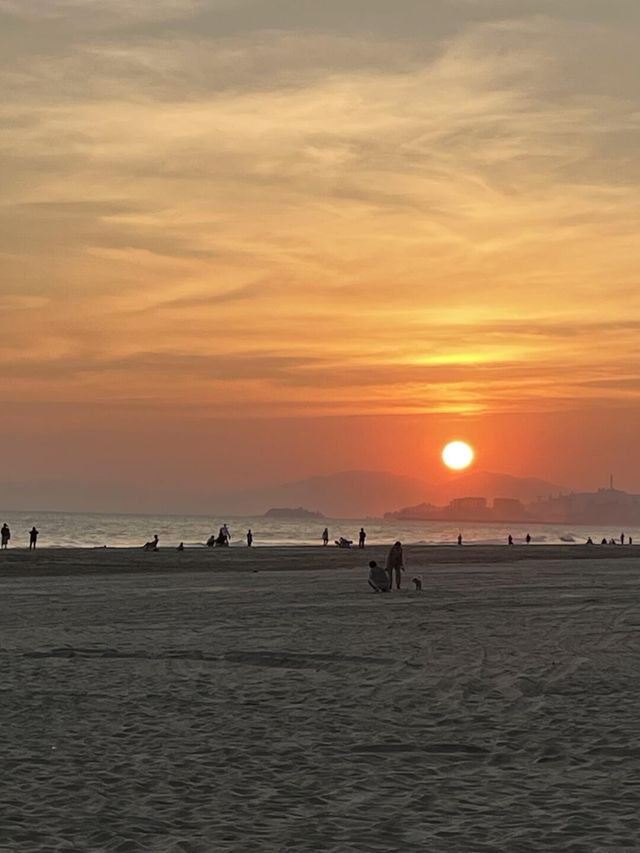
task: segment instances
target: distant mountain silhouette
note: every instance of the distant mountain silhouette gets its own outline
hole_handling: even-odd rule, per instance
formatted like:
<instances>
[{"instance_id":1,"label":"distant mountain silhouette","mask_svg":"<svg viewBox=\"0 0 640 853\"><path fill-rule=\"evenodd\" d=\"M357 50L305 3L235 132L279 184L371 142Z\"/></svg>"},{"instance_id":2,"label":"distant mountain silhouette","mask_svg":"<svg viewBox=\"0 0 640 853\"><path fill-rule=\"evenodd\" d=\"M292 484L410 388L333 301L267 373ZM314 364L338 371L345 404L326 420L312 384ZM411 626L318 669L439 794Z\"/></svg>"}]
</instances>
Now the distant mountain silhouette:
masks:
<instances>
[{"instance_id":1,"label":"distant mountain silhouette","mask_svg":"<svg viewBox=\"0 0 640 853\"><path fill-rule=\"evenodd\" d=\"M490 499L498 497L518 499L525 503L533 502L539 497L546 497L550 495L568 491L566 487L536 478L522 478L506 474L474 471L466 474L459 475L436 487L433 503L445 504L456 498L471 496L484 497Z\"/></svg>"},{"instance_id":2,"label":"distant mountain silhouette","mask_svg":"<svg viewBox=\"0 0 640 853\"><path fill-rule=\"evenodd\" d=\"M521 478L503 474L476 472L456 476L438 484L432 484L420 479L383 472L354 470L319 476L271 487L240 491L211 498L211 511L231 515L261 515L274 506L304 506L320 512L325 516L343 518L363 518L367 516L382 516L385 512L425 502L444 504L457 497L474 496L516 498L525 502L564 491L561 486L534 478Z\"/></svg>"},{"instance_id":3,"label":"distant mountain silhouette","mask_svg":"<svg viewBox=\"0 0 640 853\"><path fill-rule=\"evenodd\" d=\"M368 516L380 516L390 508L421 501L431 488L429 484L418 479L384 472L360 471L347 471L325 476L319 476L271 487L227 493L222 497L212 498L212 509L227 515L239 514L262 515L272 506L303 506L320 512L325 516L343 518L362 518Z\"/></svg>"}]
</instances>

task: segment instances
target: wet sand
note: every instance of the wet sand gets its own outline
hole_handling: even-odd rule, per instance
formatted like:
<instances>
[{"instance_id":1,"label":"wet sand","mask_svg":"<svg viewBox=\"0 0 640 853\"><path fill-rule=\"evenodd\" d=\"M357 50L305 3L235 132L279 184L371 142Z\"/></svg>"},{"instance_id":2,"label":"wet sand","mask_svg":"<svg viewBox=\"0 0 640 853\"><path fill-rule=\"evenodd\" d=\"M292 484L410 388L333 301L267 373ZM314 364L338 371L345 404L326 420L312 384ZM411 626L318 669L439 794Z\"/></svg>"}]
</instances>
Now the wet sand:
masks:
<instances>
[{"instance_id":1,"label":"wet sand","mask_svg":"<svg viewBox=\"0 0 640 853\"><path fill-rule=\"evenodd\" d=\"M0 552L0 576L31 575L101 574L148 572L304 571L345 570L366 566L372 558L384 564L389 546L367 546L364 550L317 546L253 547L234 546L227 548L191 548L179 553L174 547L162 547L156 552L145 552L140 548L51 548L34 551L16 548ZM433 566L456 564L517 564L524 561L640 559L640 546L532 545L463 545L410 545L403 548L409 571L429 571Z\"/></svg>"},{"instance_id":2,"label":"wet sand","mask_svg":"<svg viewBox=\"0 0 640 853\"><path fill-rule=\"evenodd\" d=\"M193 853L271 853L317 851L328 853L598 851L635 851L640 833L640 747L640 558L632 548L408 548L408 576L421 575L425 591L376 595L367 590L363 563L383 553L313 549L231 549L226 552L9 552L0 556L1 694L0 730L4 743L0 796L4 805L0 851L141 851Z\"/></svg>"}]
</instances>

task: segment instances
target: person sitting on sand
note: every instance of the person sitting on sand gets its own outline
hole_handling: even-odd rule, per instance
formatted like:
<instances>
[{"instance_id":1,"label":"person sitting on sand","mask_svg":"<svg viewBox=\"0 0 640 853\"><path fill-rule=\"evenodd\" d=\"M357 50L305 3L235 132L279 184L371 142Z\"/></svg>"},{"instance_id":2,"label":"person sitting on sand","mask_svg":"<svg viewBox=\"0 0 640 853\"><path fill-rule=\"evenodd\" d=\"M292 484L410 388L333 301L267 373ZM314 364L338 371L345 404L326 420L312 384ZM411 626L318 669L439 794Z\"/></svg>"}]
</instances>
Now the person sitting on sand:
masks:
<instances>
[{"instance_id":1,"label":"person sitting on sand","mask_svg":"<svg viewBox=\"0 0 640 853\"><path fill-rule=\"evenodd\" d=\"M588 545L594 545L593 540L591 536L589 536L586 543Z\"/></svg>"},{"instance_id":2,"label":"person sitting on sand","mask_svg":"<svg viewBox=\"0 0 640 853\"><path fill-rule=\"evenodd\" d=\"M386 592L390 590L388 574L384 568L378 565L376 561L369 561L369 568L368 585L376 592Z\"/></svg>"},{"instance_id":3,"label":"person sitting on sand","mask_svg":"<svg viewBox=\"0 0 640 853\"><path fill-rule=\"evenodd\" d=\"M2 549L7 549L11 537L10 528L5 522L0 530L0 544Z\"/></svg>"},{"instance_id":4,"label":"person sitting on sand","mask_svg":"<svg viewBox=\"0 0 640 853\"><path fill-rule=\"evenodd\" d=\"M185 550L185 547L183 542L180 542L177 548L177 551L182 552Z\"/></svg>"},{"instance_id":5,"label":"person sitting on sand","mask_svg":"<svg viewBox=\"0 0 640 853\"><path fill-rule=\"evenodd\" d=\"M601 545L607 545L608 543L606 538L603 538L601 541Z\"/></svg>"},{"instance_id":6,"label":"person sitting on sand","mask_svg":"<svg viewBox=\"0 0 640 853\"><path fill-rule=\"evenodd\" d=\"M352 540L349 540L344 537L341 537L337 540L335 540L335 544L340 548L350 548L353 543Z\"/></svg>"},{"instance_id":7,"label":"person sitting on sand","mask_svg":"<svg viewBox=\"0 0 640 853\"><path fill-rule=\"evenodd\" d=\"M39 533L34 524L30 532L29 550L35 550L36 548L37 540Z\"/></svg>"},{"instance_id":8,"label":"person sitting on sand","mask_svg":"<svg viewBox=\"0 0 640 853\"><path fill-rule=\"evenodd\" d=\"M159 538L157 534L155 534L153 540L146 542L143 547L143 551L158 551L158 546Z\"/></svg>"},{"instance_id":9,"label":"person sitting on sand","mask_svg":"<svg viewBox=\"0 0 640 853\"><path fill-rule=\"evenodd\" d=\"M395 577L396 587L399 591L401 587L401 573L405 571L402 546L400 541L396 541L389 551L386 564L386 569L389 580L390 588L393 588L394 573Z\"/></svg>"}]
</instances>

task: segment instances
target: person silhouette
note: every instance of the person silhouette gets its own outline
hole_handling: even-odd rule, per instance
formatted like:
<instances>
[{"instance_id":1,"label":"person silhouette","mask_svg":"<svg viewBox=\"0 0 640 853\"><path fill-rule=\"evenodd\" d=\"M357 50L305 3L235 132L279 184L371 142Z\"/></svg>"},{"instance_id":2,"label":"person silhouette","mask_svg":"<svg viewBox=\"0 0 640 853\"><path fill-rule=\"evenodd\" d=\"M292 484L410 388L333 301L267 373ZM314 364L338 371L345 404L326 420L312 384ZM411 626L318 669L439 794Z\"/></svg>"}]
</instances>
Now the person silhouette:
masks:
<instances>
[{"instance_id":1,"label":"person silhouette","mask_svg":"<svg viewBox=\"0 0 640 853\"><path fill-rule=\"evenodd\" d=\"M322 537L323 546L327 546L329 542L329 532L327 527L324 528L321 539Z\"/></svg>"},{"instance_id":2,"label":"person silhouette","mask_svg":"<svg viewBox=\"0 0 640 853\"><path fill-rule=\"evenodd\" d=\"M400 541L396 541L389 551L386 564L386 568L389 579L390 588L392 588L395 574L396 589L401 589L401 573L406 570L404 566L402 545Z\"/></svg>"},{"instance_id":3,"label":"person silhouette","mask_svg":"<svg viewBox=\"0 0 640 853\"><path fill-rule=\"evenodd\" d=\"M29 536L29 550L35 550L36 548L39 532L34 525L30 531Z\"/></svg>"},{"instance_id":4,"label":"person silhouette","mask_svg":"<svg viewBox=\"0 0 640 853\"><path fill-rule=\"evenodd\" d=\"M459 534L457 538L457 543L460 547L463 543L463 539L462 534Z\"/></svg>"},{"instance_id":5,"label":"person silhouette","mask_svg":"<svg viewBox=\"0 0 640 853\"><path fill-rule=\"evenodd\" d=\"M528 532L525 539L526 543L526 544L530 544L532 540L532 539L531 535Z\"/></svg>"},{"instance_id":6,"label":"person silhouette","mask_svg":"<svg viewBox=\"0 0 640 853\"><path fill-rule=\"evenodd\" d=\"M182 552L185 550L184 543L182 542L181 541L177 547L177 551Z\"/></svg>"},{"instance_id":7,"label":"person silhouette","mask_svg":"<svg viewBox=\"0 0 640 853\"><path fill-rule=\"evenodd\" d=\"M158 546L159 538L157 534L155 534L152 540L145 543L142 550L149 551L158 551Z\"/></svg>"},{"instance_id":8,"label":"person silhouette","mask_svg":"<svg viewBox=\"0 0 640 853\"><path fill-rule=\"evenodd\" d=\"M5 522L0 530L0 545L2 549L7 549L11 536L10 528Z\"/></svg>"},{"instance_id":9,"label":"person silhouette","mask_svg":"<svg viewBox=\"0 0 640 853\"><path fill-rule=\"evenodd\" d=\"M388 575L384 568L378 565L376 561L369 561L369 568L368 585L376 592L386 592L390 590Z\"/></svg>"},{"instance_id":10,"label":"person silhouette","mask_svg":"<svg viewBox=\"0 0 640 853\"><path fill-rule=\"evenodd\" d=\"M513 544L513 536L510 534L509 533L508 540L508 545L512 546Z\"/></svg>"},{"instance_id":11,"label":"person silhouette","mask_svg":"<svg viewBox=\"0 0 640 853\"><path fill-rule=\"evenodd\" d=\"M620 544L623 545L625 544L625 535L623 531L620 536Z\"/></svg>"},{"instance_id":12,"label":"person silhouette","mask_svg":"<svg viewBox=\"0 0 640 853\"><path fill-rule=\"evenodd\" d=\"M358 548L363 549L365 546L366 536L367 536L366 532L362 526L359 532Z\"/></svg>"},{"instance_id":13,"label":"person silhouette","mask_svg":"<svg viewBox=\"0 0 640 853\"><path fill-rule=\"evenodd\" d=\"M252 531L253 530L249 529L246 536L247 544L248 547L251 547L253 542L253 536Z\"/></svg>"}]
</instances>

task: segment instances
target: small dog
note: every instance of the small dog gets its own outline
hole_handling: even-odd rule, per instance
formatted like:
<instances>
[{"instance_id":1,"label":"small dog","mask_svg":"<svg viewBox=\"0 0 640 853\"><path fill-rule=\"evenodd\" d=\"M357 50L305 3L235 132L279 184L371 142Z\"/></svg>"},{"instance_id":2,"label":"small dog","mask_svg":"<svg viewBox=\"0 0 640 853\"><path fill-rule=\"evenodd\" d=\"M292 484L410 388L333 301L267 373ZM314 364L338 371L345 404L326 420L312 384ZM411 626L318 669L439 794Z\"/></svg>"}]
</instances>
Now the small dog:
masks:
<instances>
[{"instance_id":1,"label":"small dog","mask_svg":"<svg viewBox=\"0 0 640 853\"><path fill-rule=\"evenodd\" d=\"M411 582L415 585L415 591L420 592L422 591L422 581L420 578L414 577Z\"/></svg>"}]
</instances>

